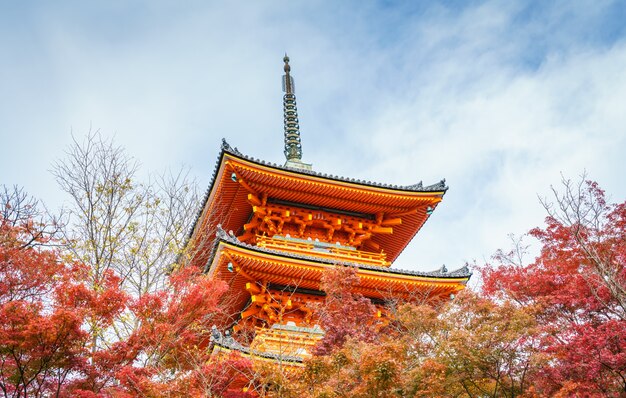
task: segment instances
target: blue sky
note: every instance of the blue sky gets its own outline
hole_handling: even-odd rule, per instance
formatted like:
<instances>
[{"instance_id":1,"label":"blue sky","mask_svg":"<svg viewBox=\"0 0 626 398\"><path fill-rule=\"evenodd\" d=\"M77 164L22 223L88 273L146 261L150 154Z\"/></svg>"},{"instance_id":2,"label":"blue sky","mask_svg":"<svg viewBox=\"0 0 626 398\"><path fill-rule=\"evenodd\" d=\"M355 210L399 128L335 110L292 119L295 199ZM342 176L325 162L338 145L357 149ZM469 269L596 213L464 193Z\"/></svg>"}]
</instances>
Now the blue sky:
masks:
<instances>
[{"instance_id":1,"label":"blue sky","mask_svg":"<svg viewBox=\"0 0 626 398\"><path fill-rule=\"evenodd\" d=\"M400 268L428 270L444 264L453 269L467 261L485 262L497 248L508 246L507 233L521 234L542 222L545 214L538 201L562 176L576 178L585 171L617 201L625 199L626 105L626 2L598 1L517 2L513 1L333 2L166 2L162 1L56 2L1 2L0 8L0 134L3 151L0 157L0 184L18 184L54 208L65 200L48 171L71 141L71 133L80 138L91 128L111 136L142 164L142 175L187 166L203 187L207 187L222 137L251 156L282 164L282 57L285 51L290 55L297 96L305 160L321 172L395 184L434 183L446 177L450 189L441 205L396 264Z\"/></svg>"}]
</instances>

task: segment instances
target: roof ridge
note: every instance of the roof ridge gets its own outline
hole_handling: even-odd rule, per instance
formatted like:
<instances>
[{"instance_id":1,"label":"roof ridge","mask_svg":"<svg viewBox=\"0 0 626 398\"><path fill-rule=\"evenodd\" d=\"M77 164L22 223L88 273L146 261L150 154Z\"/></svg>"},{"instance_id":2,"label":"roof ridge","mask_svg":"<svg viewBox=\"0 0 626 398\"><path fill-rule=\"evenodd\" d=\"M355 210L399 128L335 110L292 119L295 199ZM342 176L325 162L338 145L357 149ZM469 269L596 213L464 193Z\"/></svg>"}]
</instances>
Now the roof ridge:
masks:
<instances>
[{"instance_id":1,"label":"roof ridge","mask_svg":"<svg viewBox=\"0 0 626 398\"><path fill-rule=\"evenodd\" d=\"M222 151L262 165L268 166L280 169L324 178L328 178L340 181L354 183L371 186L392 189L407 191L430 192L442 191L446 192L449 188L445 183L445 178L434 184L423 186L422 180L415 184L403 186L362 180L353 178L333 175L300 168L285 166L255 158L241 153L236 147L234 148L222 137Z\"/></svg>"}]
</instances>

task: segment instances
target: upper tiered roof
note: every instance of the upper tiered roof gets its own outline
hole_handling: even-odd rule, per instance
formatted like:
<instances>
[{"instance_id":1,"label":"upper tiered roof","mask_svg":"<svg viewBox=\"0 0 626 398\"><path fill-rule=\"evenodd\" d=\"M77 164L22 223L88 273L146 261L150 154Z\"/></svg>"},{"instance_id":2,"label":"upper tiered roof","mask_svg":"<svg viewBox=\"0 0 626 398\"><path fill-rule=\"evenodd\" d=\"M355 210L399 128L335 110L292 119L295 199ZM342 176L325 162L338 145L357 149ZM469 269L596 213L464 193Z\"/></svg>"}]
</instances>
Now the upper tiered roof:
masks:
<instances>
[{"instance_id":1,"label":"upper tiered roof","mask_svg":"<svg viewBox=\"0 0 626 398\"><path fill-rule=\"evenodd\" d=\"M340 213L350 213L372 218L378 215L384 218L402 218L402 223L393 227L393 234L375 236L370 240L386 251L388 261L393 262L419 230L434 210L448 189L444 180L432 185L425 186L421 183L405 186L390 185L324 174L313 171L274 164L247 156L223 140L221 149L209 187L204 197L203 205L192 230L196 245L208 246L215 238L215 228L220 223L225 230L232 230L237 236L242 234L243 225L249 221L252 210L248 195L253 192L267 195L268 201L307 206L311 208ZM196 265L203 266L207 259L206 255L200 257Z\"/></svg>"}]
</instances>

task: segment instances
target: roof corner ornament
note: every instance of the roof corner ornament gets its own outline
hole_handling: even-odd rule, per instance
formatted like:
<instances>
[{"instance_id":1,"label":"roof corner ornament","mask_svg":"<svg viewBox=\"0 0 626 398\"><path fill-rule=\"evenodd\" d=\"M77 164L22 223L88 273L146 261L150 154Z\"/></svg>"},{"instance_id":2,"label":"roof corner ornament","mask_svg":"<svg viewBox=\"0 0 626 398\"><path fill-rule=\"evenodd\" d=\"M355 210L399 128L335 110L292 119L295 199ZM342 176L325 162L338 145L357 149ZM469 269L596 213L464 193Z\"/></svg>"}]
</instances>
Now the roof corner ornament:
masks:
<instances>
[{"instance_id":1,"label":"roof corner ornament","mask_svg":"<svg viewBox=\"0 0 626 398\"><path fill-rule=\"evenodd\" d=\"M241 155L241 154L236 146L234 148L227 142L225 138L222 138L222 142L221 149L224 151L229 152L233 154Z\"/></svg>"},{"instance_id":2,"label":"roof corner ornament","mask_svg":"<svg viewBox=\"0 0 626 398\"><path fill-rule=\"evenodd\" d=\"M284 166L299 169L311 170L311 165L302 162L302 151L296 102L295 91L295 87L293 78L290 74L291 68L289 64L289 58L286 53L283 59L284 63L284 73L282 81L283 89L285 93L283 97L284 119L284 152L287 161Z\"/></svg>"},{"instance_id":3,"label":"roof corner ornament","mask_svg":"<svg viewBox=\"0 0 626 398\"><path fill-rule=\"evenodd\" d=\"M469 265L467 262L463 267L458 270L460 272L466 274L464 273L469 273L470 271Z\"/></svg>"},{"instance_id":4,"label":"roof corner ornament","mask_svg":"<svg viewBox=\"0 0 626 398\"><path fill-rule=\"evenodd\" d=\"M221 224L218 224L216 228L216 232L215 234L218 239L227 239L228 237L228 235L224 229L223 229Z\"/></svg>"},{"instance_id":5,"label":"roof corner ornament","mask_svg":"<svg viewBox=\"0 0 626 398\"><path fill-rule=\"evenodd\" d=\"M443 179L441 181L437 183L423 188L425 191L447 191L448 189L447 184L446 186L446 181L447 180Z\"/></svg>"}]
</instances>

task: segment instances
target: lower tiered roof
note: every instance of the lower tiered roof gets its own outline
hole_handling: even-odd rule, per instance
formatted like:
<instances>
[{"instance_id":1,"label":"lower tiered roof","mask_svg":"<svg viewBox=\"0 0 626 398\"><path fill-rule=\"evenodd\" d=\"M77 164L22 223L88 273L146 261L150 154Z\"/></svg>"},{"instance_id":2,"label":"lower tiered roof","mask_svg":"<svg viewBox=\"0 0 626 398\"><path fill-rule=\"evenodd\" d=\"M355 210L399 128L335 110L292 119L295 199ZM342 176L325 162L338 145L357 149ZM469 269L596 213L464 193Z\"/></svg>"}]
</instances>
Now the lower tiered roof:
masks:
<instances>
[{"instance_id":1,"label":"lower tiered roof","mask_svg":"<svg viewBox=\"0 0 626 398\"><path fill-rule=\"evenodd\" d=\"M448 273L444 268L431 272L409 271L340 260L309 254L296 254L247 244L239 241L235 235L218 228L216 241L205 269L209 276L224 281L229 285L228 312L234 316L244 310L251 297L248 284L262 281L277 286L285 286L312 291L319 291L321 277L326 270L336 266L354 266L361 281L353 289L355 293L360 293L369 298L379 300L394 298L434 300L446 298L464 288L471 275L467 266Z\"/></svg>"}]
</instances>

